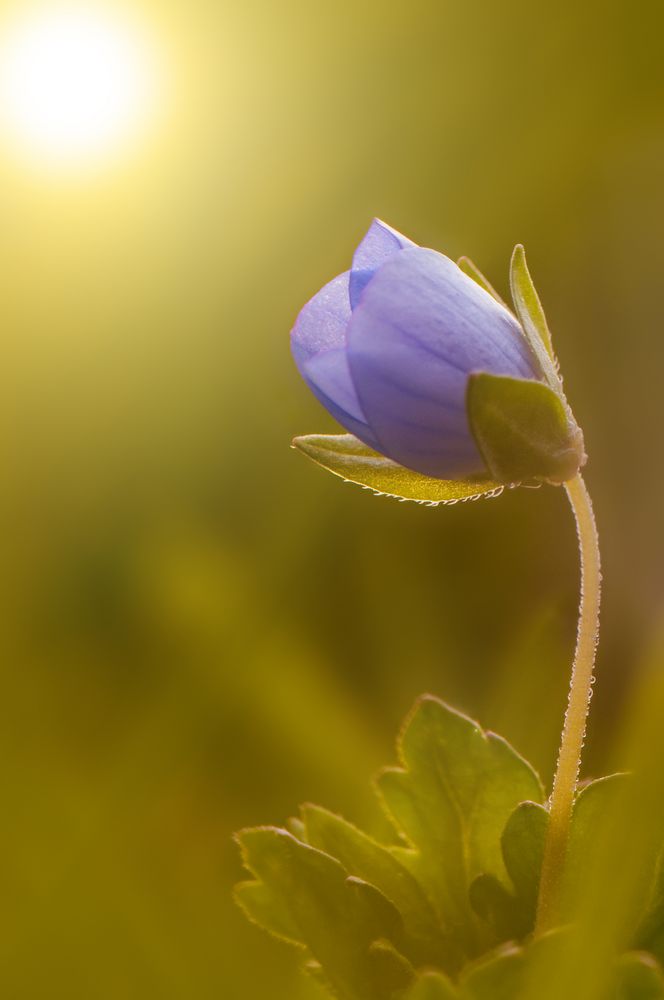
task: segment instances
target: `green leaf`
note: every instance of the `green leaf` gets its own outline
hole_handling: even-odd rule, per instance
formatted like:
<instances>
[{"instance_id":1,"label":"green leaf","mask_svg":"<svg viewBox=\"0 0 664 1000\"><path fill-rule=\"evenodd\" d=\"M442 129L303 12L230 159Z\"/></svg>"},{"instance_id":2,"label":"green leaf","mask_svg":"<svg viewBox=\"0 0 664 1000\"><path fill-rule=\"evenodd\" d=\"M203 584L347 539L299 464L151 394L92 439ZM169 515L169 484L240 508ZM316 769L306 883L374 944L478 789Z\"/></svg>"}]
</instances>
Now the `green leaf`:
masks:
<instances>
[{"instance_id":1,"label":"green leaf","mask_svg":"<svg viewBox=\"0 0 664 1000\"><path fill-rule=\"evenodd\" d=\"M612 841L617 820L633 815L634 793L643 793L631 774L622 772L592 781L582 787L574 804L563 884L563 919L574 918L580 901L587 897L589 885L605 886L606 895L615 894L621 875L614 871L615 864L621 864L624 855L627 866L634 862L634 844L629 840ZM651 952L650 963L664 960L664 870L660 851L661 835L656 828L649 832L638 853L636 867L630 867L633 901L620 915L625 920L624 931L631 939L631 946L641 952ZM636 981L653 982L661 974L641 969L635 951L630 960L637 964L633 976ZM605 910L601 907L595 911L595 920L602 920ZM607 855L607 842L616 848Z\"/></svg>"},{"instance_id":2,"label":"green leaf","mask_svg":"<svg viewBox=\"0 0 664 1000\"><path fill-rule=\"evenodd\" d=\"M498 940L521 939L531 932L534 926L548 814L544 807L534 802L525 801L519 804L509 818L501 838L503 860L513 887L510 891L496 877L482 874L470 886L470 898L475 912L493 927Z\"/></svg>"},{"instance_id":3,"label":"green leaf","mask_svg":"<svg viewBox=\"0 0 664 1000\"><path fill-rule=\"evenodd\" d=\"M664 964L664 848L654 852L655 856L652 868L652 876L645 905L645 911L636 932L634 943L636 948L646 950L654 955L659 962Z\"/></svg>"},{"instance_id":4,"label":"green leaf","mask_svg":"<svg viewBox=\"0 0 664 1000\"><path fill-rule=\"evenodd\" d=\"M274 893L270 887L262 882L252 881L246 881L235 886L234 895L237 902L250 920L276 937L294 945L302 945L301 931L298 924L293 919L289 910L281 906L280 899Z\"/></svg>"},{"instance_id":5,"label":"green leaf","mask_svg":"<svg viewBox=\"0 0 664 1000\"><path fill-rule=\"evenodd\" d=\"M493 929L497 941L502 942L523 937L530 929L521 918L517 899L513 893L506 889L502 882L493 875L481 874L470 884L469 893L470 902L476 914Z\"/></svg>"},{"instance_id":6,"label":"green leaf","mask_svg":"<svg viewBox=\"0 0 664 1000\"><path fill-rule=\"evenodd\" d=\"M502 949L497 953L477 963L463 976L461 996L465 1000L516 1000L524 977L524 952L521 948L509 946Z\"/></svg>"},{"instance_id":7,"label":"green leaf","mask_svg":"<svg viewBox=\"0 0 664 1000\"><path fill-rule=\"evenodd\" d=\"M617 1000L664 1000L664 977L657 962L651 955L633 952L622 955L616 965L616 984L617 988L615 994Z\"/></svg>"},{"instance_id":8,"label":"green leaf","mask_svg":"<svg viewBox=\"0 0 664 1000\"><path fill-rule=\"evenodd\" d=\"M413 976L412 967L393 944L402 933L400 914L376 888L357 878L349 878L346 870L336 859L298 840L285 830L265 827L243 831L238 837L245 865L256 877L256 882L239 885L236 898L251 920L305 947L315 962L319 963L335 993L344 1000L389 1000L393 992L408 986Z\"/></svg>"},{"instance_id":9,"label":"green leaf","mask_svg":"<svg viewBox=\"0 0 664 1000\"><path fill-rule=\"evenodd\" d=\"M415 972L412 967L390 942L386 940L376 940L369 945L368 958L368 966L369 974L366 978L367 987L362 987L360 993L360 1000L369 1000L370 997L393 998L395 993L399 993L411 983Z\"/></svg>"},{"instance_id":10,"label":"green leaf","mask_svg":"<svg viewBox=\"0 0 664 1000\"><path fill-rule=\"evenodd\" d=\"M500 483L483 478L471 478L462 481L438 480L409 470L374 451L350 434L334 435L313 434L293 439L293 447L302 452L319 465L348 482L352 482L377 493L403 500L410 500L430 505L449 504L459 501L499 495L503 487Z\"/></svg>"},{"instance_id":11,"label":"green leaf","mask_svg":"<svg viewBox=\"0 0 664 1000\"><path fill-rule=\"evenodd\" d=\"M463 971L458 988L462 1000L538 1000L541 996L551 997L560 995L550 989L557 984L551 977L558 968L569 968L570 957L578 964L579 958L574 949L575 941L568 928L555 931L529 942L526 947L506 946L479 960ZM606 989L601 992L602 1000L664 1000L664 982L660 968L650 955L632 952L622 955L608 970ZM581 969L576 968L575 977L580 984L578 998L585 997L588 982ZM577 993L571 995L571 1000L577 1000Z\"/></svg>"},{"instance_id":12,"label":"green leaf","mask_svg":"<svg viewBox=\"0 0 664 1000\"><path fill-rule=\"evenodd\" d=\"M315 983L316 1000L320 1000L321 995L327 1000L330 996L334 996L334 991L321 965L314 960L306 961L303 968L307 976L306 986L310 988L306 990L306 996L308 1000L309 994L312 990L311 983Z\"/></svg>"},{"instance_id":13,"label":"green leaf","mask_svg":"<svg viewBox=\"0 0 664 1000\"><path fill-rule=\"evenodd\" d=\"M413 964L444 964L446 968L456 960L443 931L441 923L424 891L410 872L391 852L342 818L320 807L308 804L301 809L307 843L338 859L349 873L374 885L398 909L405 930L401 949Z\"/></svg>"},{"instance_id":14,"label":"green leaf","mask_svg":"<svg viewBox=\"0 0 664 1000\"><path fill-rule=\"evenodd\" d=\"M487 292L501 305L509 310L509 308L490 282L469 257L463 255L457 262L458 267L468 276Z\"/></svg>"},{"instance_id":15,"label":"green leaf","mask_svg":"<svg viewBox=\"0 0 664 1000\"><path fill-rule=\"evenodd\" d=\"M429 695L420 700L409 718L398 745L401 767L384 771L378 778L378 787L384 803L398 829L404 833L410 847L392 849L427 892L441 921L467 955L477 954L486 944L486 935L471 908L468 893L470 884L480 874L489 874L505 881L506 873L501 850L501 834L506 821L517 804L524 799L541 800L543 794L539 779L531 767L501 737L482 731L478 724Z\"/></svg>"},{"instance_id":16,"label":"green leaf","mask_svg":"<svg viewBox=\"0 0 664 1000\"><path fill-rule=\"evenodd\" d=\"M557 996L558 985L568 994L591 995L597 1000L664 1000L664 978L657 962L664 938L664 869L660 860L645 919L630 944L636 949L615 960L608 951L599 966L586 946L582 924L528 941L533 925L548 813L540 803L544 793L533 770L506 742L429 695L417 702L399 741L400 767L383 771L378 780L379 792L401 841L385 847L337 815L315 806L304 806L300 818L290 821L291 832L268 827L244 831L238 837L245 864L255 879L236 887L237 899L251 920L302 950L305 968L322 989L341 1000L537 1000ZM586 784L574 802L564 883L565 919L574 916L575 889L603 856L600 841L624 806L633 778L621 773ZM644 869L642 897L646 897L658 847L655 843ZM525 942L489 951L500 939Z\"/></svg>"},{"instance_id":17,"label":"green leaf","mask_svg":"<svg viewBox=\"0 0 664 1000\"><path fill-rule=\"evenodd\" d=\"M301 818L296 816L292 816L286 822L286 830L290 833L297 839L305 843L309 843L306 834L306 830Z\"/></svg>"},{"instance_id":18,"label":"green leaf","mask_svg":"<svg viewBox=\"0 0 664 1000\"><path fill-rule=\"evenodd\" d=\"M552 388L560 392L560 381L554 367L557 363L554 355L551 336L540 300L527 266L525 248L519 244L514 248L510 270L510 283L514 305L526 337L542 368L543 372Z\"/></svg>"},{"instance_id":19,"label":"green leaf","mask_svg":"<svg viewBox=\"0 0 664 1000\"><path fill-rule=\"evenodd\" d=\"M405 994L403 1000L459 1000L460 995L448 978L441 973L434 971L426 971L420 974L416 982Z\"/></svg>"},{"instance_id":20,"label":"green leaf","mask_svg":"<svg viewBox=\"0 0 664 1000\"><path fill-rule=\"evenodd\" d=\"M572 478L585 460L582 434L571 418L563 401L554 391L542 382L483 373L470 375L467 392L467 405L470 424L481 453L494 478L505 483L516 483L530 479L543 480L558 484Z\"/></svg>"},{"instance_id":21,"label":"green leaf","mask_svg":"<svg viewBox=\"0 0 664 1000\"><path fill-rule=\"evenodd\" d=\"M617 773L587 783L580 790L574 803L565 869L566 896L571 897L568 905L573 905L576 888L582 880L584 871L594 863L599 842L616 809L630 776L625 773Z\"/></svg>"},{"instance_id":22,"label":"green leaf","mask_svg":"<svg viewBox=\"0 0 664 1000\"><path fill-rule=\"evenodd\" d=\"M539 968L550 968L566 946L569 936L568 931L558 930L545 935L529 943L527 947L504 946L470 966L461 976L460 991L463 1000L529 1000L538 996L540 991L532 991L533 981L537 979Z\"/></svg>"},{"instance_id":23,"label":"green leaf","mask_svg":"<svg viewBox=\"0 0 664 1000\"><path fill-rule=\"evenodd\" d=\"M589 781L581 786L574 803L572 828L570 842L570 850L592 850L594 838L601 827L607 820L610 810L615 808L632 779L632 775L627 772L617 772L610 775Z\"/></svg>"},{"instance_id":24,"label":"green leaf","mask_svg":"<svg viewBox=\"0 0 664 1000\"><path fill-rule=\"evenodd\" d=\"M652 952L660 961L664 963L664 857L661 853L657 861L651 894L647 906L645 915L637 932L636 939L637 946Z\"/></svg>"},{"instance_id":25,"label":"green leaf","mask_svg":"<svg viewBox=\"0 0 664 1000\"><path fill-rule=\"evenodd\" d=\"M514 887L519 907L524 932L530 930L534 924L548 818L548 812L544 806L532 801L523 801L514 811L509 818L501 839L503 857L507 871Z\"/></svg>"},{"instance_id":26,"label":"green leaf","mask_svg":"<svg viewBox=\"0 0 664 1000\"><path fill-rule=\"evenodd\" d=\"M646 949L658 958L660 962L664 962L664 852L662 852L657 860L650 897L646 906L646 911L636 935L636 943L637 947Z\"/></svg>"}]
</instances>

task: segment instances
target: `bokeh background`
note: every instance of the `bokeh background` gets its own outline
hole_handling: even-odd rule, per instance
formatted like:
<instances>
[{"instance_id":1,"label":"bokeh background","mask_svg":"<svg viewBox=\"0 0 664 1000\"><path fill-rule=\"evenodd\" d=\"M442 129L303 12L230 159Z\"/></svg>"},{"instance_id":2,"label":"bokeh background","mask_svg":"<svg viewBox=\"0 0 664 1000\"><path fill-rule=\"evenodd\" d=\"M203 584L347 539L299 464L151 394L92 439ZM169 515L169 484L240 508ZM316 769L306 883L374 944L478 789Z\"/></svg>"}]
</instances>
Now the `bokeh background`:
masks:
<instances>
[{"instance_id":1,"label":"bokeh background","mask_svg":"<svg viewBox=\"0 0 664 1000\"><path fill-rule=\"evenodd\" d=\"M662 330L664 103L662 4L511 0L310 3L302 0L140 0L136 7L165 57L171 81L158 128L104 167L67 174L24 162L7 143L0 149L1 457L1 671L0 726L2 919L0 977L7 998L292 1000L305 996L293 954L246 923L231 901L231 886L242 876L231 834L241 826L285 820L303 800L316 800L373 829L381 823L367 788L377 766L392 760L396 728L418 693L431 690L510 739L550 779L575 633L578 575L572 519L560 489L520 490L486 502L432 510L375 497L332 478L288 448L293 434L336 429L297 376L288 352L288 331L299 308L329 277L344 269L373 214L452 257L468 253L505 293L510 248L522 240L548 312L568 391L592 456L587 472L603 540L605 579L602 645L584 773L602 774L660 615L663 598Z\"/></svg>"}]
</instances>

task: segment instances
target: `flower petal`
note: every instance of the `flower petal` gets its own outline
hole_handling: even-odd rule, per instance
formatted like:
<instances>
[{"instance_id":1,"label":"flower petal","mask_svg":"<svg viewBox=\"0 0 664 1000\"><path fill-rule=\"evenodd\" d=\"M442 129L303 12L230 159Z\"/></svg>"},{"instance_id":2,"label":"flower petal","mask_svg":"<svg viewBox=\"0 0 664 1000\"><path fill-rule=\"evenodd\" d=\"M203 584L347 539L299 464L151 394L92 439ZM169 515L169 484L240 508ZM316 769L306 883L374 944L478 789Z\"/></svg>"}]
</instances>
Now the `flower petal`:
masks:
<instances>
[{"instance_id":1,"label":"flower petal","mask_svg":"<svg viewBox=\"0 0 664 1000\"><path fill-rule=\"evenodd\" d=\"M370 446L374 446L375 438L367 426L351 376L346 355L346 329L351 315L348 290L349 271L335 278L320 290L301 310L291 334L291 346L294 359L300 373L322 405L348 430Z\"/></svg>"},{"instance_id":2,"label":"flower petal","mask_svg":"<svg viewBox=\"0 0 664 1000\"><path fill-rule=\"evenodd\" d=\"M365 236L354 254L350 280L350 301L352 310L357 304L361 294L379 266L386 261L389 257L403 249L415 247L417 245L381 220L374 219Z\"/></svg>"},{"instance_id":3,"label":"flower petal","mask_svg":"<svg viewBox=\"0 0 664 1000\"><path fill-rule=\"evenodd\" d=\"M302 365L311 358L320 352L344 346L346 341L346 329L351 316L349 300L349 272L347 271L334 278L319 291L301 310L291 332L291 347L295 362L303 375Z\"/></svg>"},{"instance_id":4,"label":"flower petal","mask_svg":"<svg viewBox=\"0 0 664 1000\"><path fill-rule=\"evenodd\" d=\"M347 331L348 357L350 370L363 413L378 442L377 449L400 464L431 476L448 479L486 472L468 422L465 400L468 376L475 371L533 379L541 378L519 326L511 314L443 255L428 249L413 248L394 255L379 268L352 315Z\"/></svg>"},{"instance_id":5,"label":"flower petal","mask_svg":"<svg viewBox=\"0 0 664 1000\"><path fill-rule=\"evenodd\" d=\"M316 397L340 424L370 447L375 447L376 441L365 420L351 377L345 347L322 352L313 357L300 368L302 375Z\"/></svg>"}]
</instances>

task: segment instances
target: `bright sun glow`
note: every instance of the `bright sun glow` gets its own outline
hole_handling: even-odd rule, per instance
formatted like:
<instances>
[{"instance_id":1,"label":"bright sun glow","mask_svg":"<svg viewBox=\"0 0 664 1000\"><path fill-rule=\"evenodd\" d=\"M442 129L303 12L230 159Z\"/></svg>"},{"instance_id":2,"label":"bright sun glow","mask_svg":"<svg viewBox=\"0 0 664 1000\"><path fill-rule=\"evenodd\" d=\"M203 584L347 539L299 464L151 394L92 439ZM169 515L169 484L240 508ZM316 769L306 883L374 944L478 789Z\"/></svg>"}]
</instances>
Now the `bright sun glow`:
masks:
<instances>
[{"instance_id":1,"label":"bright sun glow","mask_svg":"<svg viewBox=\"0 0 664 1000\"><path fill-rule=\"evenodd\" d=\"M148 46L133 23L125 23L117 16L95 10L49 4L48 8L37 8L4 27L0 34L0 123L3 131L40 160L71 163L92 160L112 150L138 132L154 106L156 83L155 66Z\"/></svg>"}]
</instances>

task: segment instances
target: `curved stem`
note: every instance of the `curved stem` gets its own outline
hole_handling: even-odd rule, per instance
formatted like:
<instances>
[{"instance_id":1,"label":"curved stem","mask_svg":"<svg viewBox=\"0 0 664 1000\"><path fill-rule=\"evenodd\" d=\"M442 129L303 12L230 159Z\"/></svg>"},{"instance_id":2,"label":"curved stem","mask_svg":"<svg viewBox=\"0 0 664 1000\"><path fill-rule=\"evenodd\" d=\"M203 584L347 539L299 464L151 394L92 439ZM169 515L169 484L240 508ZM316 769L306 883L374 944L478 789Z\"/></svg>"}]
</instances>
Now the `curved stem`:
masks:
<instances>
[{"instance_id":1,"label":"curved stem","mask_svg":"<svg viewBox=\"0 0 664 1000\"><path fill-rule=\"evenodd\" d=\"M564 484L576 521L581 567L581 586L578 631L568 702L550 804L550 811L541 876L535 933L540 934L552 928L556 924L562 873L566 855L572 811L575 796L592 690L595 653L598 636L601 580L600 559L597 530L591 501L581 474Z\"/></svg>"}]
</instances>

